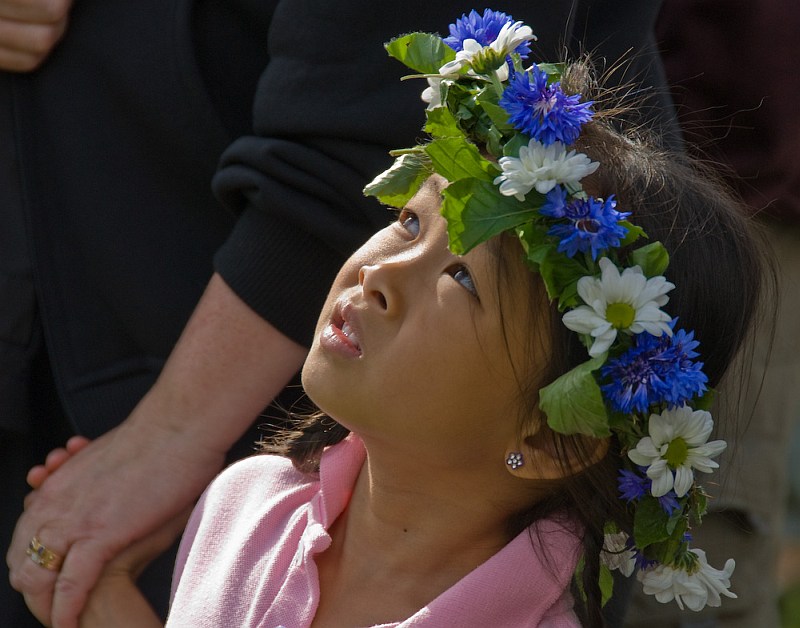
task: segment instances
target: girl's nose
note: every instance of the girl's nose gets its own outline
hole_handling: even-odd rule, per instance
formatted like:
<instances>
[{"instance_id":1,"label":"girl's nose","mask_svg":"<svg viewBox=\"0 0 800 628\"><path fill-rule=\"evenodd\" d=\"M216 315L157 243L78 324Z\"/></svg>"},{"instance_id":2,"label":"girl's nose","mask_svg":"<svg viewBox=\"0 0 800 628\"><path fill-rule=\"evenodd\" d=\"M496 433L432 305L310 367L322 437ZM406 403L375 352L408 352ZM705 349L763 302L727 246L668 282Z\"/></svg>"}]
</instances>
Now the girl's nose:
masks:
<instances>
[{"instance_id":1,"label":"girl's nose","mask_svg":"<svg viewBox=\"0 0 800 628\"><path fill-rule=\"evenodd\" d=\"M389 313L399 305L399 292L392 284L397 278L392 276L391 264L379 263L380 264L364 265L359 271L359 282L364 296L368 303L384 313Z\"/></svg>"}]
</instances>

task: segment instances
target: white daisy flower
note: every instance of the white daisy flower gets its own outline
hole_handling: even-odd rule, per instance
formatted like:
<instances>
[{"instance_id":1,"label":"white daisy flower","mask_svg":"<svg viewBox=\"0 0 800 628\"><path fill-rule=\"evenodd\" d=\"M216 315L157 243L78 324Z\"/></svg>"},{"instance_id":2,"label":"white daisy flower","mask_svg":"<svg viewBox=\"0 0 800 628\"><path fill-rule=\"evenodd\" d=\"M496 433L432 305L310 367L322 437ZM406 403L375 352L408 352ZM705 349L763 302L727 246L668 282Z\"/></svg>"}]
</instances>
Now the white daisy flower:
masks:
<instances>
[{"instance_id":1,"label":"white daisy flower","mask_svg":"<svg viewBox=\"0 0 800 628\"><path fill-rule=\"evenodd\" d=\"M444 79L440 77L432 76L427 77L428 87L421 93L421 98L424 102L428 103L427 110L432 110L443 106L441 95L441 85Z\"/></svg>"},{"instance_id":2,"label":"white daisy flower","mask_svg":"<svg viewBox=\"0 0 800 628\"><path fill-rule=\"evenodd\" d=\"M611 570L619 570L625 577L629 577L634 572L636 564L636 555L632 548L628 546L628 535L622 531L617 533L605 534L603 548L600 555L600 561Z\"/></svg>"},{"instance_id":3,"label":"white daisy flower","mask_svg":"<svg viewBox=\"0 0 800 628\"><path fill-rule=\"evenodd\" d=\"M709 565L704 551L700 549L690 549L697 557L697 564L692 573L670 566L660 565L656 567L640 571L636 577L642 582L645 595L654 595L659 602L666 603L674 599L682 610L685 606L694 611L700 611L706 606L719 607L721 603L721 595L731 598L737 598L735 594L729 591L730 579L735 567L735 560L728 559L723 570L717 570Z\"/></svg>"},{"instance_id":4,"label":"white daisy flower","mask_svg":"<svg viewBox=\"0 0 800 628\"><path fill-rule=\"evenodd\" d=\"M507 22L501 29L496 39L489 46L484 46L474 39L465 39L462 43L462 49L457 52L455 60L449 62L440 68L439 73L444 76L457 76L466 65L472 67L482 65L482 61L493 59L489 67L496 67L495 73L501 82L508 79L508 67L504 60L512 52L522 43L537 39L530 27L520 22ZM471 69L469 74L475 74Z\"/></svg>"},{"instance_id":5,"label":"white daisy flower","mask_svg":"<svg viewBox=\"0 0 800 628\"><path fill-rule=\"evenodd\" d=\"M669 302L666 293L676 287L662 276L647 279L638 265L624 269L622 275L611 260L604 257L599 260L601 277L582 277L577 284L577 292L585 304L565 313L562 320L569 329L584 334L590 334L595 339L589 353L593 358L606 352L616 338L618 331L634 334L646 332L658 337L663 333L673 335L669 324L670 316L659 308Z\"/></svg>"},{"instance_id":6,"label":"white daisy flower","mask_svg":"<svg viewBox=\"0 0 800 628\"><path fill-rule=\"evenodd\" d=\"M468 76L477 77L478 75L472 68L476 66L481 66L483 61L493 59L489 67L495 67L494 72L500 82L508 80L508 65L502 60L505 56L498 56L492 46L483 46L474 39L467 39L462 42L463 49L457 52L455 60L448 62L439 69L439 73L442 77L451 78L457 78L463 68L469 65Z\"/></svg>"},{"instance_id":7,"label":"white daisy flower","mask_svg":"<svg viewBox=\"0 0 800 628\"><path fill-rule=\"evenodd\" d=\"M496 39L489 45L493 50L504 57L514 51L520 45L528 41L537 39L529 26L525 25L520 21L515 22L507 22L501 29Z\"/></svg>"},{"instance_id":8,"label":"white daisy flower","mask_svg":"<svg viewBox=\"0 0 800 628\"><path fill-rule=\"evenodd\" d=\"M526 194L534 188L542 194L546 194L558 184L576 184L584 177L592 173L599 167L599 163L591 161L589 157L574 150L568 151L566 146L558 141L546 146L535 140L530 140L527 146L522 146L519 151L519 157L501 157L498 162L502 170L502 174L494 179L495 185L499 185L499 191L506 196L514 196L522 202Z\"/></svg>"},{"instance_id":9,"label":"white daisy flower","mask_svg":"<svg viewBox=\"0 0 800 628\"><path fill-rule=\"evenodd\" d=\"M649 436L643 437L635 447L628 452L628 456L635 464L648 467L647 475L652 481L652 494L656 497L662 496L674 488L677 497L685 496L694 482L693 468L708 474L720 466L710 458L720 454L726 447L725 441L721 440L706 442L713 428L713 421L709 412L702 410L695 410L685 405L679 408L651 415L648 424Z\"/></svg>"},{"instance_id":10,"label":"white daisy flower","mask_svg":"<svg viewBox=\"0 0 800 628\"><path fill-rule=\"evenodd\" d=\"M462 43L462 50L458 51L454 60L443 65L439 70L439 74L446 77L456 77L464 66L472 64L472 59L482 52L484 47L480 43L473 39L465 39Z\"/></svg>"}]
</instances>

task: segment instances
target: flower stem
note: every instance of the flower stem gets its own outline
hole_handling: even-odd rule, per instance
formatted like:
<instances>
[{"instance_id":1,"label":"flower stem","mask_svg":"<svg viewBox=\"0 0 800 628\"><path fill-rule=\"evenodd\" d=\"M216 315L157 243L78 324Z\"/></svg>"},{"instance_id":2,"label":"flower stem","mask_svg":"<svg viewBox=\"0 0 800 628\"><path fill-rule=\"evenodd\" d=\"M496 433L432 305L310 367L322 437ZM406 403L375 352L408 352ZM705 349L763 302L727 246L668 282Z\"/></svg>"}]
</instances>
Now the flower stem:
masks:
<instances>
[{"instance_id":1,"label":"flower stem","mask_svg":"<svg viewBox=\"0 0 800 628\"><path fill-rule=\"evenodd\" d=\"M491 71L490 78L498 97L501 97L505 89L503 85L498 76L496 71Z\"/></svg>"}]
</instances>

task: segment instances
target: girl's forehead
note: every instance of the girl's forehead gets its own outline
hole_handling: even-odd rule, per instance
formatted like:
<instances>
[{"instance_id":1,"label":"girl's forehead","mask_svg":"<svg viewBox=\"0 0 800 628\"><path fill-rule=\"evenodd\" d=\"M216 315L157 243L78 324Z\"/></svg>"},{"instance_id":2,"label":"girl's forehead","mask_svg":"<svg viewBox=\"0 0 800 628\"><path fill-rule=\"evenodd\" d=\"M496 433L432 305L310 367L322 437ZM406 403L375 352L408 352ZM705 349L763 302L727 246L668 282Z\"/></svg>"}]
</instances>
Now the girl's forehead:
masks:
<instances>
[{"instance_id":1,"label":"girl's forehead","mask_svg":"<svg viewBox=\"0 0 800 628\"><path fill-rule=\"evenodd\" d=\"M431 174L425 181L413 198L407 204L408 209L416 211L421 211L438 212L441 205L443 191L447 186L449 182L438 174Z\"/></svg>"}]
</instances>

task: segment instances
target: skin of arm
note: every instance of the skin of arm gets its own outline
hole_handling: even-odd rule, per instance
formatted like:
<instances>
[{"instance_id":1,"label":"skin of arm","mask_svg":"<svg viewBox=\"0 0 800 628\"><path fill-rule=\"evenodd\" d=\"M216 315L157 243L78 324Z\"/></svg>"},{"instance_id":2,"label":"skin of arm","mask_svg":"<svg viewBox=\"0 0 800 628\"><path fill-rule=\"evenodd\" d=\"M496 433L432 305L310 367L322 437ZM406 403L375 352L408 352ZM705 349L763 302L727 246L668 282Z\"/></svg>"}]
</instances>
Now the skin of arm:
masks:
<instances>
[{"instance_id":1,"label":"skin of arm","mask_svg":"<svg viewBox=\"0 0 800 628\"><path fill-rule=\"evenodd\" d=\"M107 563L132 543L149 535L188 507L223 465L225 452L300 368L307 350L283 335L252 310L215 274L154 386L121 425L87 445L80 455L68 459L58 471L26 499L25 511L17 524L7 557L13 586L22 592L33 613L44 623L59 628L75 628L88 595ZM65 559L60 572L46 571L28 559L25 550L34 535Z\"/></svg>"},{"instance_id":2,"label":"skin of arm","mask_svg":"<svg viewBox=\"0 0 800 628\"><path fill-rule=\"evenodd\" d=\"M0 70L16 72L26 72L36 69L47 57L66 32L72 0L0 0Z\"/></svg>"}]
</instances>

